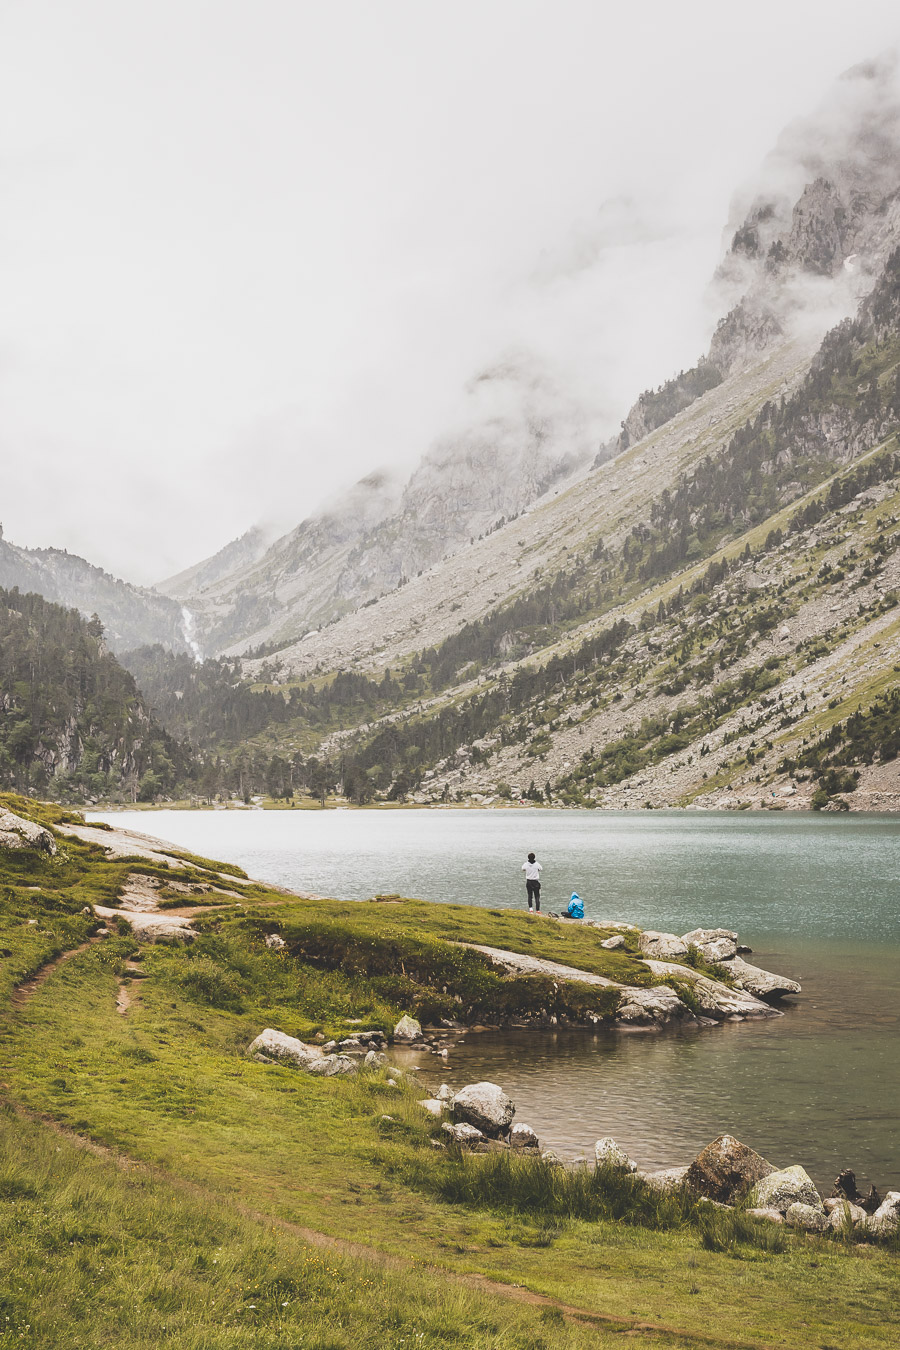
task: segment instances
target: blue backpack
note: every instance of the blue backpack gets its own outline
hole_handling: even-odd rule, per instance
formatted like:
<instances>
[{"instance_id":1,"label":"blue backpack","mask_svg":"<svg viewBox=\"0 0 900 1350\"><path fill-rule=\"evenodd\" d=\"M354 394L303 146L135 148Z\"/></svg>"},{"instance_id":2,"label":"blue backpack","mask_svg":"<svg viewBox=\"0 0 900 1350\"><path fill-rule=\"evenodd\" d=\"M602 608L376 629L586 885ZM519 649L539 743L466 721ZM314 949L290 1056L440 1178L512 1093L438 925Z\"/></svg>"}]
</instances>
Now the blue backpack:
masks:
<instances>
[{"instance_id":1,"label":"blue backpack","mask_svg":"<svg viewBox=\"0 0 900 1350\"><path fill-rule=\"evenodd\" d=\"M567 913L568 917L579 919L584 919L584 911L582 903L577 893L573 892L567 908Z\"/></svg>"}]
</instances>

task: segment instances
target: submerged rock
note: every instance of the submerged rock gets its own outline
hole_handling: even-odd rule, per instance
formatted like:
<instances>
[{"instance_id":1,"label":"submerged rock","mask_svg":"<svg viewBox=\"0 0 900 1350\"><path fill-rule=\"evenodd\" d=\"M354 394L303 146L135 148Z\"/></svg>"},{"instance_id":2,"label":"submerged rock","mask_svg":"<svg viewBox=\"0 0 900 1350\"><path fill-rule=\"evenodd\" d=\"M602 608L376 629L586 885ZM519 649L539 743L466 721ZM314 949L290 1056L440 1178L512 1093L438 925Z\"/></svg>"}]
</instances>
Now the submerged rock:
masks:
<instances>
[{"instance_id":1,"label":"submerged rock","mask_svg":"<svg viewBox=\"0 0 900 1350\"><path fill-rule=\"evenodd\" d=\"M595 1148L595 1159L597 1167L606 1167L623 1170L630 1173L637 1172L637 1165L617 1143L612 1137L607 1136L596 1141Z\"/></svg>"},{"instance_id":2,"label":"submerged rock","mask_svg":"<svg viewBox=\"0 0 900 1350\"><path fill-rule=\"evenodd\" d=\"M731 1203L747 1194L755 1184L775 1171L774 1167L759 1154L730 1135L726 1134L718 1137L704 1148L687 1170L686 1184L700 1195L726 1203Z\"/></svg>"},{"instance_id":3,"label":"submerged rock","mask_svg":"<svg viewBox=\"0 0 900 1350\"><path fill-rule=\"evenodd\" d=\"M786 1213L791 1204L797 1203L811 1206L824 1214L824 1206L815 1185L802 1166L796 1165L784 1169L771 1172L754 1185L748 1198L751 1207L772 1207Z\"/></svg>"},{"instance_id":4,"label":"submerged rock","mask_svg":"<svg viewBox=\"0 0 900 1350\"><path fill-rule=\"evenodd\" d=\"M472 1125L487 1135L496 1138L507 1134L515 1113L515 1104L498 1085L486 1081L465 1086L453 1096L450 1103L455 1120Z\"/></svg>"}]
</instances>

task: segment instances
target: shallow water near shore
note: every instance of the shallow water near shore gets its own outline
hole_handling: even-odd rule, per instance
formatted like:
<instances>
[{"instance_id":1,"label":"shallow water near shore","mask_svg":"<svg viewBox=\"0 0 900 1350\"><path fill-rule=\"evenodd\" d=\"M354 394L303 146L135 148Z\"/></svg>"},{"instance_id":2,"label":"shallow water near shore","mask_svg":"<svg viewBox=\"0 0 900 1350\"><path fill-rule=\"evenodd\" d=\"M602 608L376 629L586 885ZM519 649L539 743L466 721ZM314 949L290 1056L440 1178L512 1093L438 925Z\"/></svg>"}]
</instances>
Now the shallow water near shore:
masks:
<instances>
[{"instance_id":1,"label":"shallow water near shore","mask_svg":"<svg viewBox=\"0 0 900 1350\"><path fill-rule=\"evenodd\" d=\"M518 1112L561 1156L589 1155L596 1137L610 1133L646 1168L684 1163L720 1131L732 1132L780 1166L801 1161L823 1187L845 1166L855 1167L859 1180L900 1190L900 819L891 816L740 813L400 810L387 812L117 812L95 818L163 838L201 855L236 862L260 880L351 900L387 893L492 907L525 905L520 862L532 847L544 865L544 909L560 910L572 889L580 892L589 918L616 918L679 933L697 926L731 926L753 947L753 962L800 980L804 989L779 1018L694 1031L655 1033L557 1031L469 1033L451 1050L448 1062L404 1051L429 1085L488 1079L501 1083L517 1103Z\"/></svg>"}]
</instances>

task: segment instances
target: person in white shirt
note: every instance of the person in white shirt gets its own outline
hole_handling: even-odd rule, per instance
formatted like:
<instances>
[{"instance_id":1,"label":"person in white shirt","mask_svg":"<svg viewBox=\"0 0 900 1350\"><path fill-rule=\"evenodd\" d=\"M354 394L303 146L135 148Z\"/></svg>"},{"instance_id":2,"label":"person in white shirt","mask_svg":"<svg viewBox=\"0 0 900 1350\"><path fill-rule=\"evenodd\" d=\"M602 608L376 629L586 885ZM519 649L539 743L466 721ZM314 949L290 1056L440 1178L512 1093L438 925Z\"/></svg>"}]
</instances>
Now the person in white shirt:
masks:
<instances>
[{"instance_id":1,"label":"person in white shirt","mask_svg":"<svg viewBox=\"0 0 900 1350\"><path fill-rule=\"evenodd\" d=\"M542 865L537 861L534 852L528 854L527 860L522 866L525 876L529 912L535 912L540 913L540 901Z\"/></svg>"}]
</instances>

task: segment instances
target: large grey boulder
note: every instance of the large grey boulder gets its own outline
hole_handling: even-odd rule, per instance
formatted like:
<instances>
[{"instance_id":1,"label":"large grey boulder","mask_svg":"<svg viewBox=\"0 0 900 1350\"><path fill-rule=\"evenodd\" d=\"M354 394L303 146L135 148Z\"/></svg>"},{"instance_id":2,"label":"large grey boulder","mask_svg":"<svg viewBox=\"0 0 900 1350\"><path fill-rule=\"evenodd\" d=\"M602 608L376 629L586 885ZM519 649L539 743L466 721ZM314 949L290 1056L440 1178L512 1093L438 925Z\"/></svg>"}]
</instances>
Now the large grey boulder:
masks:
<instances>
[{"instance_id":1,"label":"large grey boulder","mask_svg":"<svg viewBox=\"0 0 900 1350\"><path fill-rule=\"evenodd\" d=\"M451 1098L450 1107L455 1120L474 1126L488 1136L498 1138L507 1134L511 1125L515 1111L515 1104L498 1085L486 1081L465 1086Z\"/></svg>"},{"instance_id":2,"label":"large grey boulder","mask_svg":"<svg viewBox=\"0 0 900 1350\"><path fill-rule=\"evenodd\" d=\"M406 1041L412 1041L421 1037L422 1033L422 1028L420 1023L415 1019L405 1013L394 1027L393 1036L395 1040Z\"/></svg>"},{"instance_id":3,"label":"large grey boulder","mask_svg":"<svg viewBox=\"0 0 900 1350\"><path fill-rule=\"evenodd\" d=\"M595 1148L595 1160L598 1167L618 1169L631 1173L637 1172L637 1165L617 1143L612 1137L607 1136L596 1141Z\"/></svg>"},{"instance_id":4,"label":"large grey boulder","mask_svg":"<svg viewBox=\"0 0 900 1350\"><path fill-rule=\"evenodd\" d=\"M731 1203L747 1194L755 1184L776 1170L765 1158L729 1134L718 1137L703 1149L687 1170L686 1183L696 1193L723 1203Z\"/></svg>"},{"instance_id":5,"label":"large grey boulder","mask_svg":"<svg viewBox=\"0 0 900 1350\"><path fill-rule=\"evenodd\" d=\"M661 960L669 960L688 954L688 944L676 935L671 933L660 932L653 930L642 931L639 937L640 950L646 955Z\"/></svg>"},{"instance_id":6,"label":"large grey boulder","mask_svg":"<svg viewBox=\"0 0 900 1350\"><path fill-rule=\"evenodd\" d=\"M900 1192L894 1191L888 1191L880 1206L866 1221L866 1226L868 1230L881 1235L893 1234L900 1231Z\"/></svg>"},{"instance_id":7,"label":"large grey boulder","mask_svg":"<svg viewBox=\"0 0 900 1350\"><path fill-rule=\"evenodd\" d=\"M684 935L682 939L686 944L695 946L707 961L718 962L732 958L738 953L737 933L722 928L710 929L698 928Z\"/></svg>"},{"instance_id":8,"label":"large grey boulder","mask_svg":"<svg viewBox=\"0 0 900 1350\"><path fill-rule=\"evenodd\" d=\"M610 950L617 950L625 947L625 939L620 933L601 941L600 946L605 949Z\"/></svg>"},{"instance_id":9,"label":"large grey boulder","mask_svg":"<svg viewBox=\"0 0 900 1350\"><path fill-rule=\"evenodd\" d=\"M771 1207L785 1213L793 1203L809 1205L825 1214L821 1198L814 1184L802 1166L795 1165L790 1167L769 1173L756 1183L749 1194L748 1201L750 1207L762 1208Z\"/></svg>"},{"instance_id":10,"label":"large grey boulder","mask_svg":"<svg viewBox=\"0 0 900 1350\"><path fill-rule=\"evenodd\" d=\"M55 839L50 831L4 808L0 808L0 848L12 851L31 849L54 855L57 850Z\"/></svg>"},{"instance_id":11,"label":"large grey boulder","mask_svg":"<svg viewBox=\"0 0 900 1350\"><path fill-rule=\"evenodd\" d=\"M307 1044L296 1038L268 1027L253 1040L248 1048L248 1054L259 1060L272 1062L284 1061L305 1069L314 1063L321 1062L325 1057L325 1053L320 1047Z\"/></svg>"},{"instance_id":12,"label":"large grey boulder","mask_svg":"<svg viewBox=\"0 0 900 1350\"><path fill-rule=\"evenodd\" d=\"M785 1216L785 1223L790 1226L802 1228L806 1231L817 1232L824 1232L828 1226L828 1219L823 1209L805 1203L795 1202L788 1206Z\"/></svg>"},{"instance_id":13,"label":"large grey boulder","mask_svg":"<svg viewBox=\"0 0 900 1350\"><path fill-rule=\"evenodd\" d=\"M722 962L734 980L736 987L746 991L758 999L780 998L787 994L801 992L801 985L793 980L762 969L745 961L739 955Z\"/></svg>"}]
</instances>

